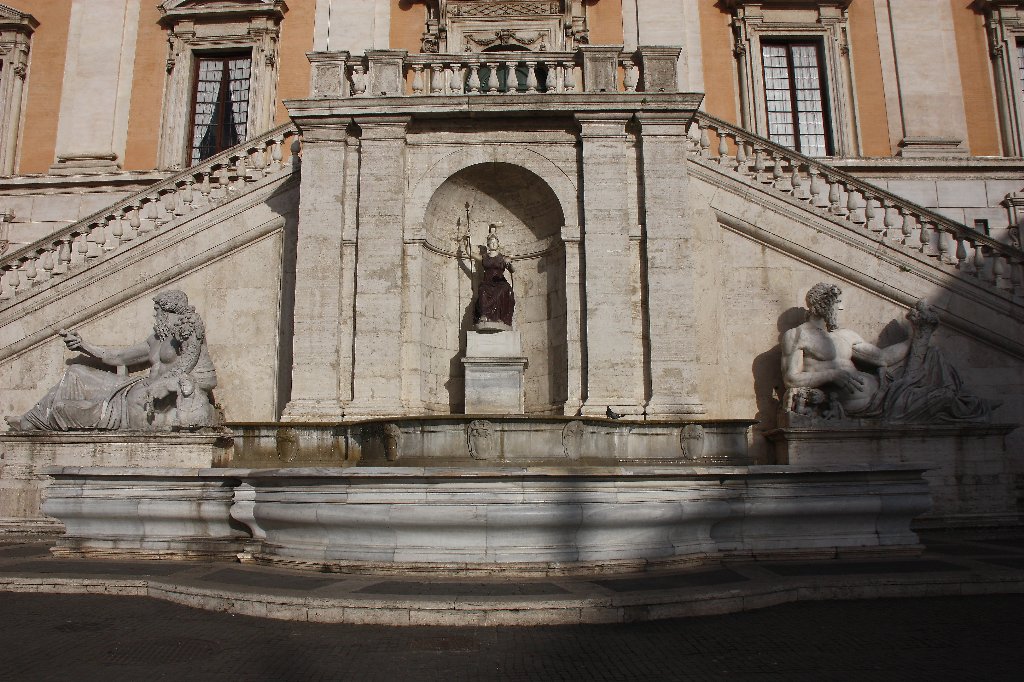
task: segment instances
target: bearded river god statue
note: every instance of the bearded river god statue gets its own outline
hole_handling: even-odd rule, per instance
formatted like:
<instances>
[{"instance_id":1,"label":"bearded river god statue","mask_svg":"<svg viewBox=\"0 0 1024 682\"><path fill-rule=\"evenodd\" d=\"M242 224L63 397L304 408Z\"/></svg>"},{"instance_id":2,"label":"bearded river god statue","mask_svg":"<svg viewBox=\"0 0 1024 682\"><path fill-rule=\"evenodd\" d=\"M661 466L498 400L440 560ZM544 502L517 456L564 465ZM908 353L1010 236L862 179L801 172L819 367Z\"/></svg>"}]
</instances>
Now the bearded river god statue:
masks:
<instances>
[{"instance_id":1,"label":"bearded river god statue","mask_svg":"<svg viewBox=\"0 0 1024 682\"><path fill-rule=\"evenodd\" d=\"M60 334L68 348L111 367L149 363L149 376L128 376L82 364L74 364L67 368L60 381L28 412L19 418L7 418L12 428L26 430L64 431L82 429L165 431L220 426L224 419L213 403L211 393L217 384L216 374L208 353L203 322L183 291L167 290L154 297L155 324L152 335L135 345L123 348L102 347L87 343L77 332L61 330Z\"/></svg>"},{"instance_id":2,"label":"bearded river god statue","mask_svg":"<svg viewBox=\"0 0 1024 682\"><path fill-rule=\"evenodd\" d=\"M807 322L785 333L782 343L782 367L786 391L783 408L791 416L829 420L849 418L901 423L958 423L991 421L991 412L998 404L966 393L958 373L929 342L939 322L938 314L926 302L920 301L906 314L912 330L910 339L880 349L865 341L857 333L837 326L842 291L835 285L818 283L807 294Z\"/></svg>"}]
</instances>

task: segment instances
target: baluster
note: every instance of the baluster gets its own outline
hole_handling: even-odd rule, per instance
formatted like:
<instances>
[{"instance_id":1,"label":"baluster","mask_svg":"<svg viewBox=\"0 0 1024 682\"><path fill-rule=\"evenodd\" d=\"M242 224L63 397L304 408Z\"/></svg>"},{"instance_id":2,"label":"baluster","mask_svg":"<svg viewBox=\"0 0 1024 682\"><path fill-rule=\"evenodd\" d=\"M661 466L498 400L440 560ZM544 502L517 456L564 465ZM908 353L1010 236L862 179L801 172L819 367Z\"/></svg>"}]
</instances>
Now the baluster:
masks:
<instances>
[{"instance_id":1,"label":"baluster","mask_svg":"<svg viewBox=\"0 0 1024 682\"><path fill-rule=\"evenodd\" d=\"M470 63L469 65L470 75L467 83L471 94L477 94L480 92L481 84L478 71L479 71L479 65L475 63Z\"/></svg>"},{"instance_id":2,"label":"baluster","mask_svg":"<svg viewBox=\"0 0 1024 682\"><path fill-rule=\"evenodd\" d=\"M94 259L101 255L102 247L106 240L105 232L102 226L97 224L92 224L89 229L89 242L97 248L90 246L86 255L86 259Z\"/></svg>"},{"instance_id":3,"label":"baluster","mask_svg":"<svg viewBox=\"0 0 1024 682\"><path fill-rule=\"evenodd\" d=\"M271 157L272 161L271 166L273 172L278 172L282 170L283 148L282 150L283 139L273 138L271 146ZM213 174L213 168L209 173Z\"/></svg>"},{"instance_id":4,"label":"baluster","mask_svg":"<svg viewBox=\"0 0 1024 682\"><path fill-rule=\"evenodd\" d=\"M1006 262L1003 256L997 251L994 248L991 253L992 269L992 283L998 288L1004 290L1008 290L1012 288L1012 284L1008 281L1007 274Z\"/></svg>"},{"instance_id":5,"label":"baluster","mask_svg":"<svg viewBox=\"0 0 1024 682\"><path fill-rule=\"evenodd\" d=\"M449 91L453 94L464 94L462 63L451 63L448 75Z\"/></svg>"},{"instance_id":6,"label":"baluster","mask_svg":"<svg viewBox=\"0 0 1024 682\"><path fill-rule=\"evenodd\" d=\"M267 174L267 158L265 145L262 145L254 150L251 156L251 161L253 169L262 177ZM190 182L189 185L194 184Z\"/></svg>"},{"instance_id":7,"label":"baluster","mask_svg":"<svg viewBox=\"0 0 1024 682\"><path fill-rule=\"evenodd\" d=\"M209 171L204 171L202 174L200 184L200 190L201 201L204 206L210 205L211 201L212 188L211 185L211 177L212 173Z\"/></svg>"},{"instance_id":8,"label":"baluster","mask_svg":"<svg viewBox=\"0 0 1024 682\"><path fill-rule=\"evenodd\" d=\"M106 219L109 227L109 231L112 237L112 243L109 245L105 245L105 250L111 251L117 249L121 244L124 231L118 216L115 215Z\"/></svg>"},{"instance_id":9,"label":"baluster","mask_svg":"<svg viewBox=\"0 0 1024 682\"><path fill-rule=\"evenodd\" d=\"M431 95L439 95L444 94L444 86L442 72L443 68L443 64L439 63L434 63L430 65L431 70L430 83L430 91Z\"/></svg>"},{"instance_id":10,"label":"baluster","mask_svg":"<svg viewBox=\"0 0 1024 682\"><path fill-rule=\"evenodd\" d=\"M823 209L827 209L829 205L828 195L830 187L825 176L820 173L818 169L813 166L809 166L809 174L811 178L811 190L813 198L813 204L816 208Z\"/></svg>"},{"instance_id":11,"label":"baluster","mask_svg":"<svg viewBox=\"0 0 1024 682\"><path fill-rule=\"evenodd\" d=\"M964 242L964 239L958 235L956 238L956 248L955 252L956 262L956 267L961 273L965 273L967 257L967 253Z\"/></svg>"},{"instance_id":12,"label":"baluster","mask_svg":"<svg viewBox=\"0 0 1024 682\"><path fill-rule=\"evenodd\" d=\"M487 94L496 94L499 92L498 63L494 62L486 62L485 65L488 70L486 89Z\"/></svg>"},{"instance_id":13,"label":"baluster","mask_svg":"<svg viewBox=\"0 0 1024 682\"><path fill-rule=\"evenodd\" d=\"M74 237L70 237L67 239L60 241L58 255L59 270L60 274L66 274L70 271L72 256L71 243Z\"/></svg>"},{"instance_id":14,"label":"baluster","mask_svg":"<svg viewBox=\"0 0 1024 682\"><path fill-rule=\"evenodd\" d=\"M952 234L938 226L936 235L937 239L938 254L941 262L948 265L952 265L956 262L951 253L951 242Z\"/></svg>"},{"instance_id":15,"label":"baluster","mask_svg":"<svg viewBox=\"0 0 1024 682\"><path fill-rule=\"evenodd\" d=\"M891 239L897 239L896 232L897 227L902 228L902 222L899 211L896 207L891 204L887 204L885 208L885 215L883 223L883 232L885 236Z\"/></svg>"},{"instance_id":16,"label":"baluster","mask_svg":"<svg viewBox=\"0 0 1024 682\"><path fill-rule=\"evenodd\" d=\"M856 188L848 187L847 205L847 209L850 221L855 225L862 225L867 222L866 212L861 202L861 194Z\"/></svg>"},{"instance_id":17,"label":"baluster","mask_svg":"<svg viewBox=\"0 0 1024 682\"><path fill-rule=\"evenodd\" d=\"M748 157L747 154L747 142L738 136L736 136L736 170L741 173L747 173L747 168Z\"/></svg>"},{"instance_id":18,"label":"baluster","mask_svg":"<svg viewBox=\"0 0 1024 682\"><path fill-rule=\"evenodd\" d=\"M10 288L9 283L11 279L10 271L11 273L10 267L4 266L0 271L0 301L10 301L14 296Z\"/></svg>"},{"instance_id":19,"label":"baluster","mask_svg":"<svg viewBox=\"0 0 1024 682\"><path fill-rule=\"evenodd\" d=\"M26 280L26 289L31 289L37 284L36 280L38 276L36 265L36 259L33 257L25 257L21 259Z\"/></svg>"},{"instance_id":20,"label":"baluster","mask_svg":"<svg viewBox=\"0 0 1024 682\"><path fill-rule=\"evenodd\" d=\"M518 94L519 83L518 80L517 68L518 62L513 61L505 62L506 72L506 89L505 94Z\"/></svg>"},{"instance_id":21,"label":"baluster","mask_svg":"<svg viewBox=\"0 0 1024 682\"><path fill-rule=\"evenodd\" d=\"M229 196L229 185L230 181L229 170L227 166L221 166L218 170L218 177L217 196L218 200L222 202L227 200Z\"/></svg>"},{"instance_id":22,"label":"baluster","mask_svg":"<svg viewBox=\"0 0 1024 682\"><path fill-rule=\"evenodd\" d=\"M575 62L563 62L563 88L565 92L572 92L575 88Z\"/></svg>"},{"instance_id":23,"label":"baluster","mask_svg":"<svg viewBox=\"0 0 1024 682\"><path fill-rule=\"evenodd\" d=\"M526 93L534 94L538 92L538 82L536 74L536 68L537 62L533 61L527 61L526 64L527 71L526 82Z\"/></svg>"},{"instance_id":24,"label":"baluster","mask_svg":"<svg viewBox=\"0 0 1024 682\"><path fill-rule=\"evenodd\" d=\"M627 59L624 63L624 87L626 92L630 93L635 92L639 81L639 73L635 63L632 59Z\"/></svg>"},{"instance_id":25,"label":"baluster","mask_svg":"<svg viewBox=\"0 0 1024 682\"><path fill-rule=\"evenodd\" d=\"M5 300L13 299L16 295L21 285L20 271L16 266L12 266L6 269L6 273L5 280L6 284L5 289L5 293L7 293Z\"/></svg>"},{"instance_id":26,"label":"baluster","mask_svg":"<svg viewBox=\"0 0 1024 682\"><path fill-rule=\"evenodd\" d=\"M884 222L879 220L879 208L882 206L881 201L872 196L865 194L865 219L869 230L880 236L884 233L885 229Z\"/></svg>"},{"instance_id":27,"label":"baluster","mask_svg":"<svg viewBox=\"0 0 1024 682\"><path fill-rule=\"evenodd\" d=\"M972 242L973 252L974 277L981 279L985 279L985 264L984 249L983 245L977 242Z\"/></svg>"},{"instance_id":28,"label":"baluster","mask_svg":"<svg viewBox=\"0 0 1024 682\"><path fill-rule=\"evenodd\" d=\"M194 196L193 187L193 183L189 179L183 186L181 192L180 200L182 208L182 214L189 214L193 209Z\"/></svg>"},{"instance_id":29,"label":"baluster","mask_svg":"<svg viewBox=\"0 0 1024 682\"><path fill-rule=\"evenodd\" d=\"M47 281L53 279L56 260L52 245L49 249L43 251L40 257L40 264L45 274L44 281Z\"/></svg>"},{"instance_id":30,"label":"baluster","mask_svg":"<svg viewBox=\"0 0 1024 682\"><path fill-rule=\"evenodd\" d=\"M363 66L358 64L352 67L353 71L352 76L352 92L353 96L360 96L365 93L367 84Z\"/></svg>"},{"instance_id":31,"label":"baluster","mask_svg":"<svg viewBox=\"0 0 1024 682\"><path fill-rule=\"evenodd\" d=\"M710 139L707 125L699 123L701 131L700 142L701 156L705 158L710 158Z\"/></svg>"},{"instance_id":32,"label":"baluster","mask_svg":"<svg viewBox=\"0 0 1024 682\"><path fill-rule=\"evenodd\" d=\"M168 189L162 196L161 204L164 211L164 218L162 222L162 226L173 221L177 202L177 193L172 189Z\"/></svg>"},{"instance_id":33,"label":"baluster","mask_svg":"<svg viewBox=\"0 0 1024 682\"><path fill-rule=\"evenodd\" d=\"M769 181L766 176L766 168L765 155L762 149L758 148L755 152L754 171L754 180L761 183L766 183Z\"/></svg>"},{"instance_id":34,"label":"baluster","mask_svg":"<svg viewBox=\"0 0 1024 682\"><path fill-rule=\"evenodd\" d=\"M558 92L558 68L555 62L546 63L547 68L545 82L545 92L551 94Z\"/></svg>"},{"instance_id":35,"label":"baluster","mask_svg":"<svg viewBox=\"0 0 1024 682\"><path fill-rule=\"evenodd\" d=\"M77 236L75 251L79 256L79 263L87 261L89 248L88 234L87 232Z\"/></svg>"},{"instance_id":36,"label":"baluster","mask_svg":"<svg viewBox=\"0 0 1024 682\"><path fill-rule=\"evenodd\" d=\"M732 160L728 153L728 147L727 138L723 131L717 131L718 141L718 163L722 166L731 166L731 162Z\"/></svg>"},{"instance_id":37,"label":"baluster","mask_svg":"<svg viewBox=\"0 0 1024 682\"><path fill-rule=\"evenodd\" d=\"M783 166L788 160L783 157L775 158L772 175L772 181L773 187L777 190L788 194L793 191L793 187L790 178L784 171Z\"/></svg>"},{"instance_id":38,"label":"baluster","mask_svg":"<svg viewBox=\"0 0 1024 682\"><path fill-rule=\"evenodd\" d=\"M235 169L236 181L234 189L240 193L245 191L245 184L248 179L248 173L246 163L246 158L243 154L235 160Z\"/></svg>"},{"instance_id":39,"label":"baluster","mask_svg":"<svg viewBox=\"0 0 1024 682\"><path fill-rule=\"evenodd\" d=\"M897 224L900 230L898 235L893 235L893 238L911 249L915 234L920 241L920 231L921 227L915 216L903 208L898 209Z\"/></svg>"},{"instance_id":40,"label":"baluster","mask_svg":"<svg viewBox=\"0 0 1024 682\"><path fill-rule=\"evenodd\" d=\"M935 225L931 221L925 220L920 221L919 242L919 248L921 253L927 256L936 256L938 253L933 244L933 240L935 229Z\"/></svg>"},{"instance_id":41,"label":"baluster","mask_svg":"<svg viewBox=\"0 0 1024 682\"><path fill-rule=\"evenodd\" d=\"M792 171L790 181L793 188L793 196L797 199L806 202L812 198L808 185L800 171L800 164L794 160L792 163Z\"/></svg>"},{"instance_id":42,"label":"baluster","mask_svg":"<svg viewBox=\"0 0 1024 682\"><path fill-rule=\"evenodd\" d=\"M844 217L848 215L848 211L845 204L842 199L843 197L843 190L840 181L836 180L835 182L830 183L829 195L830 213L838 217Z\"/></svg>"},{"instance_id":43,"label":"baluster","mask_svg":"<svg viewBox=\"0 0 1024 682\"><path fill-rule=\"evenodd\" d=\"M419 64L413 64L411 68L413 72L412 89L412 95L422 95L424 90L423 75L423 65Z\"/></svg>"}]
</instances>

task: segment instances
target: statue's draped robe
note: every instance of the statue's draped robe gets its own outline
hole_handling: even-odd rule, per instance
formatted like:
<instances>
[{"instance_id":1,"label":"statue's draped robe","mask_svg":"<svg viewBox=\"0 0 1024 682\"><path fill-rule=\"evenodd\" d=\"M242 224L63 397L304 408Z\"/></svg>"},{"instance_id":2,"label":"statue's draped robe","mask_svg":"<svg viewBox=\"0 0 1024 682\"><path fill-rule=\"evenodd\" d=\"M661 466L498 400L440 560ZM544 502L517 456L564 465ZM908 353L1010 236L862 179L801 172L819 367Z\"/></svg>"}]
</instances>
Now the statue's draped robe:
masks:
<instances>
[{"instance_id":1,"label":"statue's draped robe","mask_svg":"<svg viewBox=\"0 0 1024 682\"><path fill-rule=\"evenodd\" d=\"M79 429L93 429L114 430L128 428L128 407L127 394L132 387L145 379L145 377L126 377L107 371L83 365L72 365L64 373L61 379L24 417L35 429L64 431Z\"/></svg>"},{"instance_id":2,"label":"statue's draped robe","mask_svg":"<svg viewBox=\"0 0 1024 682\"><path fill-rule=\"evenodd\" d=\"M878 418L893 422L917 422L950 423L991 421L992 404L985 399L963 393L963 382L955 368L944 359L937 348L929 347L920 362L892 368L880 373L880 387L864 410L847 412L847 416L858 418Z\"/></svg>"},{"instance_id":3,"label":"statue's draped robe","mask_svg":"<svg viewBox=\"0 0 1024 682\"><path fill-rule=\"evenodd\" d=\"M482 260L483 274L479 283L477 300L474 318L477 323L484 320L492 322L501 322L511 327L515 304L513 291L511 286L504 276L504 272L507 267L507 261L503 255L499 254L495 256L485 255Z\"/></svg>"}]
</instances>

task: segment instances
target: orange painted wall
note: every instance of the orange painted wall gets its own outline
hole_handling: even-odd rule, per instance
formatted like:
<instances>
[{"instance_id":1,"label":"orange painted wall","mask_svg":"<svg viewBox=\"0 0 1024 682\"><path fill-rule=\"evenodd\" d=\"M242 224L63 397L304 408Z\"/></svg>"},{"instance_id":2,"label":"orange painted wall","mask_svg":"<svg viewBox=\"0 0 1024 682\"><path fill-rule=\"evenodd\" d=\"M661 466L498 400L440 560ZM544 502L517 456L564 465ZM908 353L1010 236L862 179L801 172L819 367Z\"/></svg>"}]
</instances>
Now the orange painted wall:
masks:
<instances>
[{"instance_id":1,"label":"orange painted wall","mask_svg":"<svg viewBox=\"0 0 1024 682\"><path fill-rule=\"evenodd\" d=\"M160 16L155 3L143 2L140 6L138 33L136 46L125 155L122 166L126 170L149 170L156 167L164 84L166 77L167 44L165 31L157 23Z\"/></svg>"},{"instance_id":2,"label":"orange painted wall","mask_svg":"<svg viewBox=\"0 0 1024 682\"><path fill-rule=\"evenodd\" d=\"M996 99L992 80L987 37L985 33L983 17L970 8L971 0L951 0L954 26L967 126L968 146L972 156L1001 155L996 107Z\"/></svg>"},{"instance_id":3,"label":"orange painted wall","mask_svg":"<svg viewBox=\"0 0 1024 682\"><path fill-rule=\"evenodd\" d=\"M278 102L276 116L277 123L281 124L290 120L283 104L283 100L309 97L310 65L305 55L313 49L313 37L315 13L315 2L307 0L302 2L288 2L289 9L282 24L279 52L280 64L277 94Z\"/></svg>"},{"instance_id":4,"label":"orange painted wall","mask_svg":"<svg viewBox=\"0 0 1024 682\"><path fill-rule=\"evenodd\" d=\"M621 45L624 41L622 18L622 5L621 0L591 0L584 3L586 10L590 44L599 45Z\"/></svg>"},{"instance_id":5,"label":"orange painted wall","mask_svg":"<svg viewBox=\"0 0 1024 682\"><path fill-rule=\"evenodd\" d=\"M403 49L413 53L419 53L421 49L421 40L426 24L426 6L420 2L415 2L411 0L399 0L393 4L391 13L390 36L390 48L395 49Z\"/></svg>"},{"instance_id":6,"label":"orange painted wall","mask_svg":"<svg viewBox=\"0 0 1024 682\"><path fill-rule=\"evenodd\" d=\"M886 105L885 101L876 20L873 3L861 1L851 3L849 10L850 37L857 105L857 119L860 131L862 152L863 156L891 156L897 151L889 137Z\"/></svg>"},{"instance_id":7,"label":"orange painted wall","mask_svg":"<svg viewBox=\"0 0 1024 682\"><path fill-rule=\"evenodd\" d=\"M704 78L706 94L703 104L704 110L713 115L733 123L739 124L736 96L737 82L733 52L729 13L719 8L720 3L710 0L703 0L699 6L699 12Z\"/></svg>"},{"instance_id":8,"label":"orange painted wall","mask_svg":"<svg viewBox=\"0 0 1024 682\"><path fill-rule=\"evenodd\" d=\"M20 161L16 172L23 174L45 173L55 159L55 148L70 14L71 0L3 0L5 4L19 11L32 14L40 24L33 35L30 56L29 73L26 81L27 97L23 111L24 123L20 143Z\"/></svg>"}]
</instances>

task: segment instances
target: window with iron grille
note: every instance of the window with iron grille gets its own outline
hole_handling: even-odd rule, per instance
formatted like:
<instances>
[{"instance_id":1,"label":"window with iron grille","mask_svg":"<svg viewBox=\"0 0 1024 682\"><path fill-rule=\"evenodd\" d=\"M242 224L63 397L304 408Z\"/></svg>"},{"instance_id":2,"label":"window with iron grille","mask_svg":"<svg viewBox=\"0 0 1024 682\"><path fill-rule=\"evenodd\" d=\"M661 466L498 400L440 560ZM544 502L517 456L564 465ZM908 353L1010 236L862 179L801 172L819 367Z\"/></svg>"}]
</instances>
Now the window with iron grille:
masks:
<instances>
[{"instance_id":1,"label":"window with iron grille","mask_svg":"<svg viewBox=\"0 0 1024 682\"><path fill-rule=\"evenodd\" d=\"M827 156L832 154L829 113L819 44L814 42L772 42L761 43L769 139L777 143L809 156Z\"/></svg>"},{"instance_id":2,"label":"window with iron grille","mask_svg":"<svg viewBox=\"0 0 1024 682\"><path fill-rule=\"evenodd\" d=\"M248 116L251 64L251 53L247 51L242 53L222 54L196 57L195 86L192 113L192 127L190 161L193 165L246 139Z\"/></svg>"}]
</instances>

